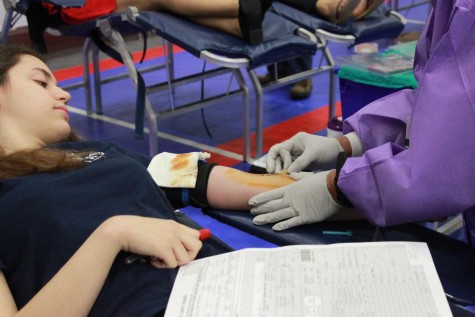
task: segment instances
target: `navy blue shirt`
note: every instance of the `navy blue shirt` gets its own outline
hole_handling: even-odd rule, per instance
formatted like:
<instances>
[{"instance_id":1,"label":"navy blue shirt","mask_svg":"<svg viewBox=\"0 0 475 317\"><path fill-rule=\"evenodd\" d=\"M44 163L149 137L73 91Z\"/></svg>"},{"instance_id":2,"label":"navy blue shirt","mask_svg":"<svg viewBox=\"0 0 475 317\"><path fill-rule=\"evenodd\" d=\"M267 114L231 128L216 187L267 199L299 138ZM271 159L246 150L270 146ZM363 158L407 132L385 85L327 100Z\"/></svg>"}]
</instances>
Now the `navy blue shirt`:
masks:
<instances>
[{"instance_id":1,"label":"navy blue shirt","mask_svg":"<svg viewBox=\"0 0 475 317\"><path fill-rule=\"evenodd\" d=\"M172 208L161 191L153 181L146 169L150 159L146 157L129 153L114 145L98 142L83 141L62 144L58 147L76 150L90 149L98 152L85 167L72 171L38 174L10 179L0 181L0 269L2 269L18 307L24 306L56 273L100 224L110 217L121 214L136 215L166 219L176 219ZM114 262L104 286L89 315L101 317L112 316L154 316L164 310L176 275L176 270L166 269L156 269L149 265L124 266L123 259L127 254L121 252ZM200 252L200 257L221 253L228 250L210 240Z\"/></svg>"}]
</instances>

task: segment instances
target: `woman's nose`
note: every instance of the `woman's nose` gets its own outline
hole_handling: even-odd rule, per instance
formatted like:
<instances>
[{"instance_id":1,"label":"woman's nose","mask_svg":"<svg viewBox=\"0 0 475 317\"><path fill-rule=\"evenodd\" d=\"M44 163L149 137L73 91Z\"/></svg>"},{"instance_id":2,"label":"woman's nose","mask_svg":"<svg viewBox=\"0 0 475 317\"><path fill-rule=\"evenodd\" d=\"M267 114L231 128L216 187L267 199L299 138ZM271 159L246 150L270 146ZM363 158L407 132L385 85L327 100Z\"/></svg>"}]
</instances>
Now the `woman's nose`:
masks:
<instances>
[{"instance_id":1,"label":"woman's nose","mask_svg":"<svg viewBox=\"0 0 475 317\"><path fill-rule=\"evenodd\" d=\"M64 102L66 105L71 98L71 97L70 93L66 91L59 87L57 87L57 91L55 93L58 99L64 101Z\"/></svg>"}]
</instances>

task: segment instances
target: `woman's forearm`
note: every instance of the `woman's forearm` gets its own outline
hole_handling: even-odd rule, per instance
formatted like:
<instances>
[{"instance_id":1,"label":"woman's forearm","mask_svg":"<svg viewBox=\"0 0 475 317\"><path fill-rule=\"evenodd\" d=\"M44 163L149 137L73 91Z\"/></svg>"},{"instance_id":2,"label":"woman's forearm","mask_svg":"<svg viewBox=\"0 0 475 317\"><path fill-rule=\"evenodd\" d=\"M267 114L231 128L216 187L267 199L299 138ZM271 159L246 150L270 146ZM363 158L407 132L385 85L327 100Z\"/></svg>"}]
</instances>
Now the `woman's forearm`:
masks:
<instances>
[{"instance_id":1,"label":"woman's forearm","mask_svg":"<svg viewBox=\"0 0 475 317\"><path fill-rule=\"evenodd\" d=\"M96 229L71 258L51 280L37 293L33 299L14 316L87 316L104 284L112 264L117 255L121 250L151 257L151 265L157 268L172 268L189 263L195 258L202 246L199 239L200 233L196 230L171 220L127 215L122 215L109 218Z\"/></svg>"},{"instance_id":2,"label":"woman's forearm","mask_svg":"<svg viewBox=\"0 0 475 317\"><path fill-rule=\"evenodd\" d=\"M2 271L1 269L0 272L0 316L14 316L17 311L17 307L12 295L10 291L9 290L8 284Z\"/></svg>"},{"instance_id":3,"label":"woman's forearm","mask_svg":"<svg viewBox=\"0 0 475 317\"><path fill-rule=\"evenodd\" d=\"M101 289L108 274L110 268L121 247L116 235L114 221L112 217L97 228L72 257L52 279L35 295L33 299L14 316L87 316Z\"/></svg>"},{"instance_id":4,"label":"woman's forearm","mask_svg":"<svg viewBox=\"0 0 475 317\"><path fill-rule=\"evenodd\" d=\"M250 198L260 193L288 185L295 181L289 175L281 174L253 174L222 166L216 166L211 172L208 183L207 194L208 201L211 207L218 209L237 210L250 210L248 203Z\"/></svg>"}]
</instances>

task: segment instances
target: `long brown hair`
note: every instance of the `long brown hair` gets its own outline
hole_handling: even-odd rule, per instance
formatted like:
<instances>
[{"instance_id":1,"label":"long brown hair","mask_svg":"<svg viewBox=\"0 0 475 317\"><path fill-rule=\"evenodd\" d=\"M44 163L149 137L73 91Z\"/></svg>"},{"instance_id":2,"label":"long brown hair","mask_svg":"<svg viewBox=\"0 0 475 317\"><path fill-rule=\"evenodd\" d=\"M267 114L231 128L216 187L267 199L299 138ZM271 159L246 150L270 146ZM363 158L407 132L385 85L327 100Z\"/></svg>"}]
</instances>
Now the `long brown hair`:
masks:
<instances>
[{"instance_id":1,"label":"long brown hair","mask_svg":"<svg viewBox=\"0 0 475 317\"><path fill-rule=\"evenodd\" d=\"M86 163L81 159L77 159L86 156L90 151L76 153L75 155L71 155L71 151L67 151L59 149L46 148L42 148L31 150L24 150L6 155L0 144L0 179L10 178L38 173L70 170L80 168ZM9 70L18 64L23 55L31 55L45 62L45 58L37 52L23 45L11 44L0 45L0 87L7 85L9 81ZM72 142L81 140L75 132L71 131L65 142Z\"/></svg>"}]
</instances>

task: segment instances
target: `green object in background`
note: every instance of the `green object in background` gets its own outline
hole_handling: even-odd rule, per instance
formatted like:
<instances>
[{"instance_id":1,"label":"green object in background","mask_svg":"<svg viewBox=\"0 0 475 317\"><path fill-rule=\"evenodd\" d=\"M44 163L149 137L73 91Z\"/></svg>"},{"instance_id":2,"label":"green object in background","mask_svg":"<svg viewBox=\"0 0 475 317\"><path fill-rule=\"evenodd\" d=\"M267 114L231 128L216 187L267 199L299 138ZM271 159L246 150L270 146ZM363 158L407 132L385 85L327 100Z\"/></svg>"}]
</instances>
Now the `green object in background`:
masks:
<instances>
[{"instance_id":1,"label":"green object in background","mask_svg":"<svg viewBox=\"0 0 475 317\"><path fill-rule=\"evenodd\" d=\"M368 85L394 89L411 88L415 89L418 86L412 70L413 57L415 52L416 41L393 46L384 52L371 54L359 54L343 57L339 59L340 67L338 74L340 78ZM399 63L401 68L412 69L408 71L398 71L390 68ZM373 66L381 66L383 71L377 69ZM383 72L386 66L387 72Z\"/></svg>"},{"instance_id":2,"label":"green object in background","mask_svg":"<svg viewBox=\"0 0 475 317\"><path fill-rule=\"evenodd\" d=\"M403 43L391 46L388 49L393 52L401 55L410 57L414 58L417 41L410 41L412 42Z\"/></svg>"}]
</instances>

